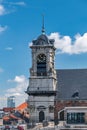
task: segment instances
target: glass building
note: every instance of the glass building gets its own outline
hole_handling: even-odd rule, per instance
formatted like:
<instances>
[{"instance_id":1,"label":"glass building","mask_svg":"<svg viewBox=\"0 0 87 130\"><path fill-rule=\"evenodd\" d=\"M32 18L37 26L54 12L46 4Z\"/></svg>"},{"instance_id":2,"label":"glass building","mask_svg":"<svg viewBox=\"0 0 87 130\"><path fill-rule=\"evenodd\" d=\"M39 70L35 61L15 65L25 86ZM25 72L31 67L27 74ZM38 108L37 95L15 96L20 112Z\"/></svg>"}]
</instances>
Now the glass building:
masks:
<instances>
[{"instance_id":1,"label":"glass building","mask_svg":"<svg viewBox=\"0 0 87 130\"><path fill-rule=\"evenodd\" d=\"M15 96L11 96L7 98L7 107L11 107L14 108L15 106Z\"/></svg>"}]
</instances>

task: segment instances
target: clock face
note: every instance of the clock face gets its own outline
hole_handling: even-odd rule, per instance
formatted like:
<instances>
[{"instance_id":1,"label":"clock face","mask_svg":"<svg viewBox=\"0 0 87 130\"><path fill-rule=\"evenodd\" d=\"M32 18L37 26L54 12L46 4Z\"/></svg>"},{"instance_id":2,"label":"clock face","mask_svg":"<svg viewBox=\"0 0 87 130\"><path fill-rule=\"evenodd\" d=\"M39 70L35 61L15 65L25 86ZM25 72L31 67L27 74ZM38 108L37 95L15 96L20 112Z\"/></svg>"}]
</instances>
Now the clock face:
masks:
<instances>
[{"instance_id":1,"label":"clock face","mask_svg":"<svg viewBox=\"0 0 87 130\"><path fill-rule=\"evenodd\" d=\"M37 61L37 62L41 62L42 63L46 62L46 56L44 54L40 54L39 56L38 54Z\"/></svg>"}]
</instances>

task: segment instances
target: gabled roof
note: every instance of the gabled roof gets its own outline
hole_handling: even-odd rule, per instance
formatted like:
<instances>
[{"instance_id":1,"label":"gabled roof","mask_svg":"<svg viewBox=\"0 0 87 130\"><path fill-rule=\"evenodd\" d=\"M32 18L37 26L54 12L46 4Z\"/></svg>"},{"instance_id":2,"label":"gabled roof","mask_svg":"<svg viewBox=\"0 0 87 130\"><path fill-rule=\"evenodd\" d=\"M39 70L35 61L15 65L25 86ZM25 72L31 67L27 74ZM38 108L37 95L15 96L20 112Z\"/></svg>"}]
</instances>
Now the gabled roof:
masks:
<instances>
[{"instance_id":1,"label":"gabled roof","mask_svg":"<svg viewBox=\"0 0 87 130\"><path fill-rule=\"evenodd\" d=\"M27 108L28 107L28 103L26 102L23 103L14 109L17 110L21 111Z\"/></svg>"},{"instance_id":2,"label":"gabled roof","mask_svg":"<svg viewBox=\"0 0 87 130\"><path fill-rule=\"evenodd\" d=\"M76 96L78 92L78 97L75 97L82 100L85 99L87 99L87 69L67 69L63 70L56 70L57 74L57 94L56 99L58 100L62 99L60 100L73 99L74 99L73 94L74 96L76 92Z\"/></svg>"}]
</instances>

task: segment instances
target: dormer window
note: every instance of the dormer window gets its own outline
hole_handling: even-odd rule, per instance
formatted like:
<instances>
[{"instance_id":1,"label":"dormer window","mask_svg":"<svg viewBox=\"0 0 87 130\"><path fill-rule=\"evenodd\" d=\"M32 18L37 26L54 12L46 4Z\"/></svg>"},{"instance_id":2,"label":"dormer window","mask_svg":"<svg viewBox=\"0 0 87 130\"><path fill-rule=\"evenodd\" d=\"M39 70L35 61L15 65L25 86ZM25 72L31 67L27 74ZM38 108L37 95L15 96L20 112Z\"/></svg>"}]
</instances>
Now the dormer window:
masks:
<instances>
[{"instance_id":1,"label":"dormer window","mask_svg":"<svg viewBox=\"0 0 87 130\"><path fill-rule=\"evenodd\" d=\"M46 58L45 54L39 54L37 57L37 76L46 76L47 75L46 72Z\"/></svg>"}]
</instances>

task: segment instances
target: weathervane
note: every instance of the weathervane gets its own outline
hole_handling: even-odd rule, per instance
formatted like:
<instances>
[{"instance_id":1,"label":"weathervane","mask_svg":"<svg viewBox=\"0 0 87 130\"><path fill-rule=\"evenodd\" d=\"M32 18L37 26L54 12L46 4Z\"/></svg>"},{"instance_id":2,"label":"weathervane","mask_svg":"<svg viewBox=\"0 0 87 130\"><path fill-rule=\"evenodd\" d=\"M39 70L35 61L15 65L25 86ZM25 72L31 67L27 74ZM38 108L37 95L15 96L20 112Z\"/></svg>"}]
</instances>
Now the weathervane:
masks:
<instances>
[{"instance_id":1,"label":"weathervane","mask_svg":"<svg viewBox=\"0 0 87 130\"><path fill-rule=\"evenodd\" d=\"M44 21L44 15L42 15L42 34L46 33L45 32Z\"/></svg>"}]
</instances>

